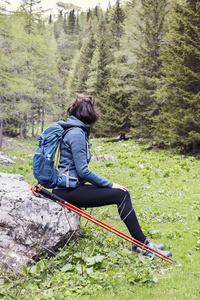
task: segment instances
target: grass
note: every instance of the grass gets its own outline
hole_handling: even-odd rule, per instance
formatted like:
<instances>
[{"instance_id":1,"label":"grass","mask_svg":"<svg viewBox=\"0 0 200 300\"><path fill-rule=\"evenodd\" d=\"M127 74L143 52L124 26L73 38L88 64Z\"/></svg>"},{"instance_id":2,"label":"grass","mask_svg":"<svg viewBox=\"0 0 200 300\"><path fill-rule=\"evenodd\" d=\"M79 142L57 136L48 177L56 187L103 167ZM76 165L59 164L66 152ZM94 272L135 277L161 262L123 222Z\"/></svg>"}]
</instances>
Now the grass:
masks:
<instances>
[{"instance_id":1,"label":"grass","mask_svg":"<svg viewBox=\"0 0 200 300\"><path fill-rule=\"evenodd\" d=\"M92 147L100 149L96 154L103 154L110 153L117 158L118 162L92 161L89 167L95 172L106 177L113 182L125 185L129 190L141 226L145 234L156 243L166 243L166 249L171 251L177 263L171 265L155 257L152 261L131 252L131 246L119 238L105 232L91 223L81 220L81 231L82 237L78 245L73 243L58 252L57 257L43 260L32 270L24 268L24 275L9 274L3 273L0 295L4 299L81 299L85 300L96 299L162 299L200 299L200 273L199 269L200 249L200 171L200 161L190 155L183 159L181 154L174 150L164 150L156 152L145 151L132 140L121 142L109 141L105 139L94 139ZM31 184L35 183L32 173L32 158L26 155L33 153L32 149L38 141L14 139L5 143L2 150L12 158L17 157L15 165L0 165L0 172L17 173L22 174L26 180ZM128 233L123 223L119 219L115 205L91 210L92 214L123 231ZM23 276L26 284L20 285Z\"/></svg>"}]
</instances>

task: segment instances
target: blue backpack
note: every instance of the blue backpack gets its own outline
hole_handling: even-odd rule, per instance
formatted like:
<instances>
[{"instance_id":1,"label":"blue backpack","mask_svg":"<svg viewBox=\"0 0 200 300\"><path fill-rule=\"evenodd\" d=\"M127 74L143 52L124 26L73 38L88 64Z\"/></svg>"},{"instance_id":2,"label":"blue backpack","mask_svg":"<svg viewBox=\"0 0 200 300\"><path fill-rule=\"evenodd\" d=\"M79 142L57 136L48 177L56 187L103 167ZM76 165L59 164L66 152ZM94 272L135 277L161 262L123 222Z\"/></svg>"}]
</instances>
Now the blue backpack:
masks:
<instances>
[{"instance_id":1,"label":"blue backpack","mask_svg":"<svg viewBox=\"0 0 200 300\"><path fill-rule=\"evenodd\" d=\"M70 128L66 130L60 125L57 123L52 125L51 125L46 129L44 131L38 138L39 144L34 155L33 164L33 173L34 177L38 180L38 183L44 187L49 189L53 188L57 185L58 171L54 163L56 151L58 150L57 157L57 163L58 161L60 144L66 133L75 127ZM70 168L73 163L72 161L65 169L64 171Z\"/></svg>"}]
</instances>

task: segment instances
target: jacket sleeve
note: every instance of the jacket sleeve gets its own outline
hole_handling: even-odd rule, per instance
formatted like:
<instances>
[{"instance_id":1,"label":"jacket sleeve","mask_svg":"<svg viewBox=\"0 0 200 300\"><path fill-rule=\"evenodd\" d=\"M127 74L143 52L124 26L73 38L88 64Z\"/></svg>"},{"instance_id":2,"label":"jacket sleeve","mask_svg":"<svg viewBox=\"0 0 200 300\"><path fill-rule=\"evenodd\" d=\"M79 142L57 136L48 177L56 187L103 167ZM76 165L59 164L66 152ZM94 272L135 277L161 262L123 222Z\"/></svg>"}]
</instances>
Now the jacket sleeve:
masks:
<instances>
[{"instance_id":1,"label":"jacket sleeve","mask_svg":"<svg viewBox=\"0 0 200 300\"><path fill-rule=\"evenodd\" d=\"M103 187L107 187L111 188L113 184L113 183L110 182L105 178L92 172L88 167L87 158L87 152L86 147L85 136L82 131L81 129L77 128L72 130L71 130L68 135L68 142L71 148L73 159L78 176L82 179L97 186Z\"/></svg>"}]
</instances>

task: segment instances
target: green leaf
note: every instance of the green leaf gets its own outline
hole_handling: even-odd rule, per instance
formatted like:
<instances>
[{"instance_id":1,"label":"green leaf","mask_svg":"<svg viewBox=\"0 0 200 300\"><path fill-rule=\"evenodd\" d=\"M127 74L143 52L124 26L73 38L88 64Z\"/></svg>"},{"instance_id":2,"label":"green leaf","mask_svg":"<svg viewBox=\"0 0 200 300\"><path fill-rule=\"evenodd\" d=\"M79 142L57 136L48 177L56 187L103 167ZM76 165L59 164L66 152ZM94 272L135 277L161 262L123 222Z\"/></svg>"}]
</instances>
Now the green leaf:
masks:
<instances>
[{"instance_id":1,"label":"green leaf","mask_svg":"<svg viewBox=\"0 0 200 300\"><path fill-rule=\"evenodd\" d=\"M93 267L88 268L86 269L86 273L89 275L92 275L93 273Z\"/></svg>"},{"instance_id":2,"label":"green leaf","mask_svg":"<svg viewBox=\"0 0 200 300\"><path fill-rule=\"evenodd\" d=\"M74 266L72 264L68 263L62 267L61 272L63 272L70 271L74 269Z\"/></svg>"},{"instance_id":3,"label":"green leaf","mask_svg":"<svg viewBox=\"0 0 200 300\"><path fill-rule=\"evenodd\" d=\"M82 273L83 268L81 264L79 264L76 266L76 271L77 269L78 273Z\"/></svg>"},{"instance_id":4,"label":"green leaf","mask_svg":"<svg viewBox=\"0 0 200 300\"><path fill-rule=\"evenodd\" d=\"M26 275L28 272L28 267L24 265L22 265L21 269L22 273Z\"/></svg>"},{"instance_id":5,"label":"green leaf","mask_svg":"<svg viewBox=\"0 0 200 300\"><path fill-rule=\"evenodd\" d=\"M3 285L4 285L4 279L2 278L0 278L0 286Z\"/></svg>"},{"instance_id":6,"label":"green leaf","mask_svg":"<svg viewBox=\"0 0 200 300\"><path fill-rule=\"evenodd\" d=\"M30 266L29 273L34 274L37 272L37 265L33 265L31 268Z\"/></svg>"},{"instance_id":7,"label":"green leaf","mask_svg":"<svg viewBox=\"0 0 200 300\"><path fill-rule=\"evenodd\" d=\"M103 255L99 255L91 257L86 257L85 260L87 265L93 265L97 263L102 262L106 257Z\"/></svg>"}]
</instances>

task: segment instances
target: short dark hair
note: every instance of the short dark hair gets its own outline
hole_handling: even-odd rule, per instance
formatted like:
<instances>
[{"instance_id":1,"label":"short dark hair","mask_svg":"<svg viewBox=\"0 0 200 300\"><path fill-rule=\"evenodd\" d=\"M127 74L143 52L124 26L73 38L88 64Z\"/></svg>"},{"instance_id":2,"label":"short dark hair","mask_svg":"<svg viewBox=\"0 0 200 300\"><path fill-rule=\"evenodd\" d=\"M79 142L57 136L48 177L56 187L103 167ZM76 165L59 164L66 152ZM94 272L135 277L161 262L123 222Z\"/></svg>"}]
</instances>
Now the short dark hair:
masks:
<instances>
[{"instance_id":1,"label":"short dark hair","mask_svg":"<svg viewBox=\"0 0 200 300\"><path fill-rule=\"evenodd\" d=\"M96 107L96 101L94 97L90 95L84 95L76 94L76 96L75 100L69 107L67 111L68 115L69 116L73 115L74 116L85 124L93 124L99 119L99 115L98 111Z\"/></svg>"}]
</instances>

